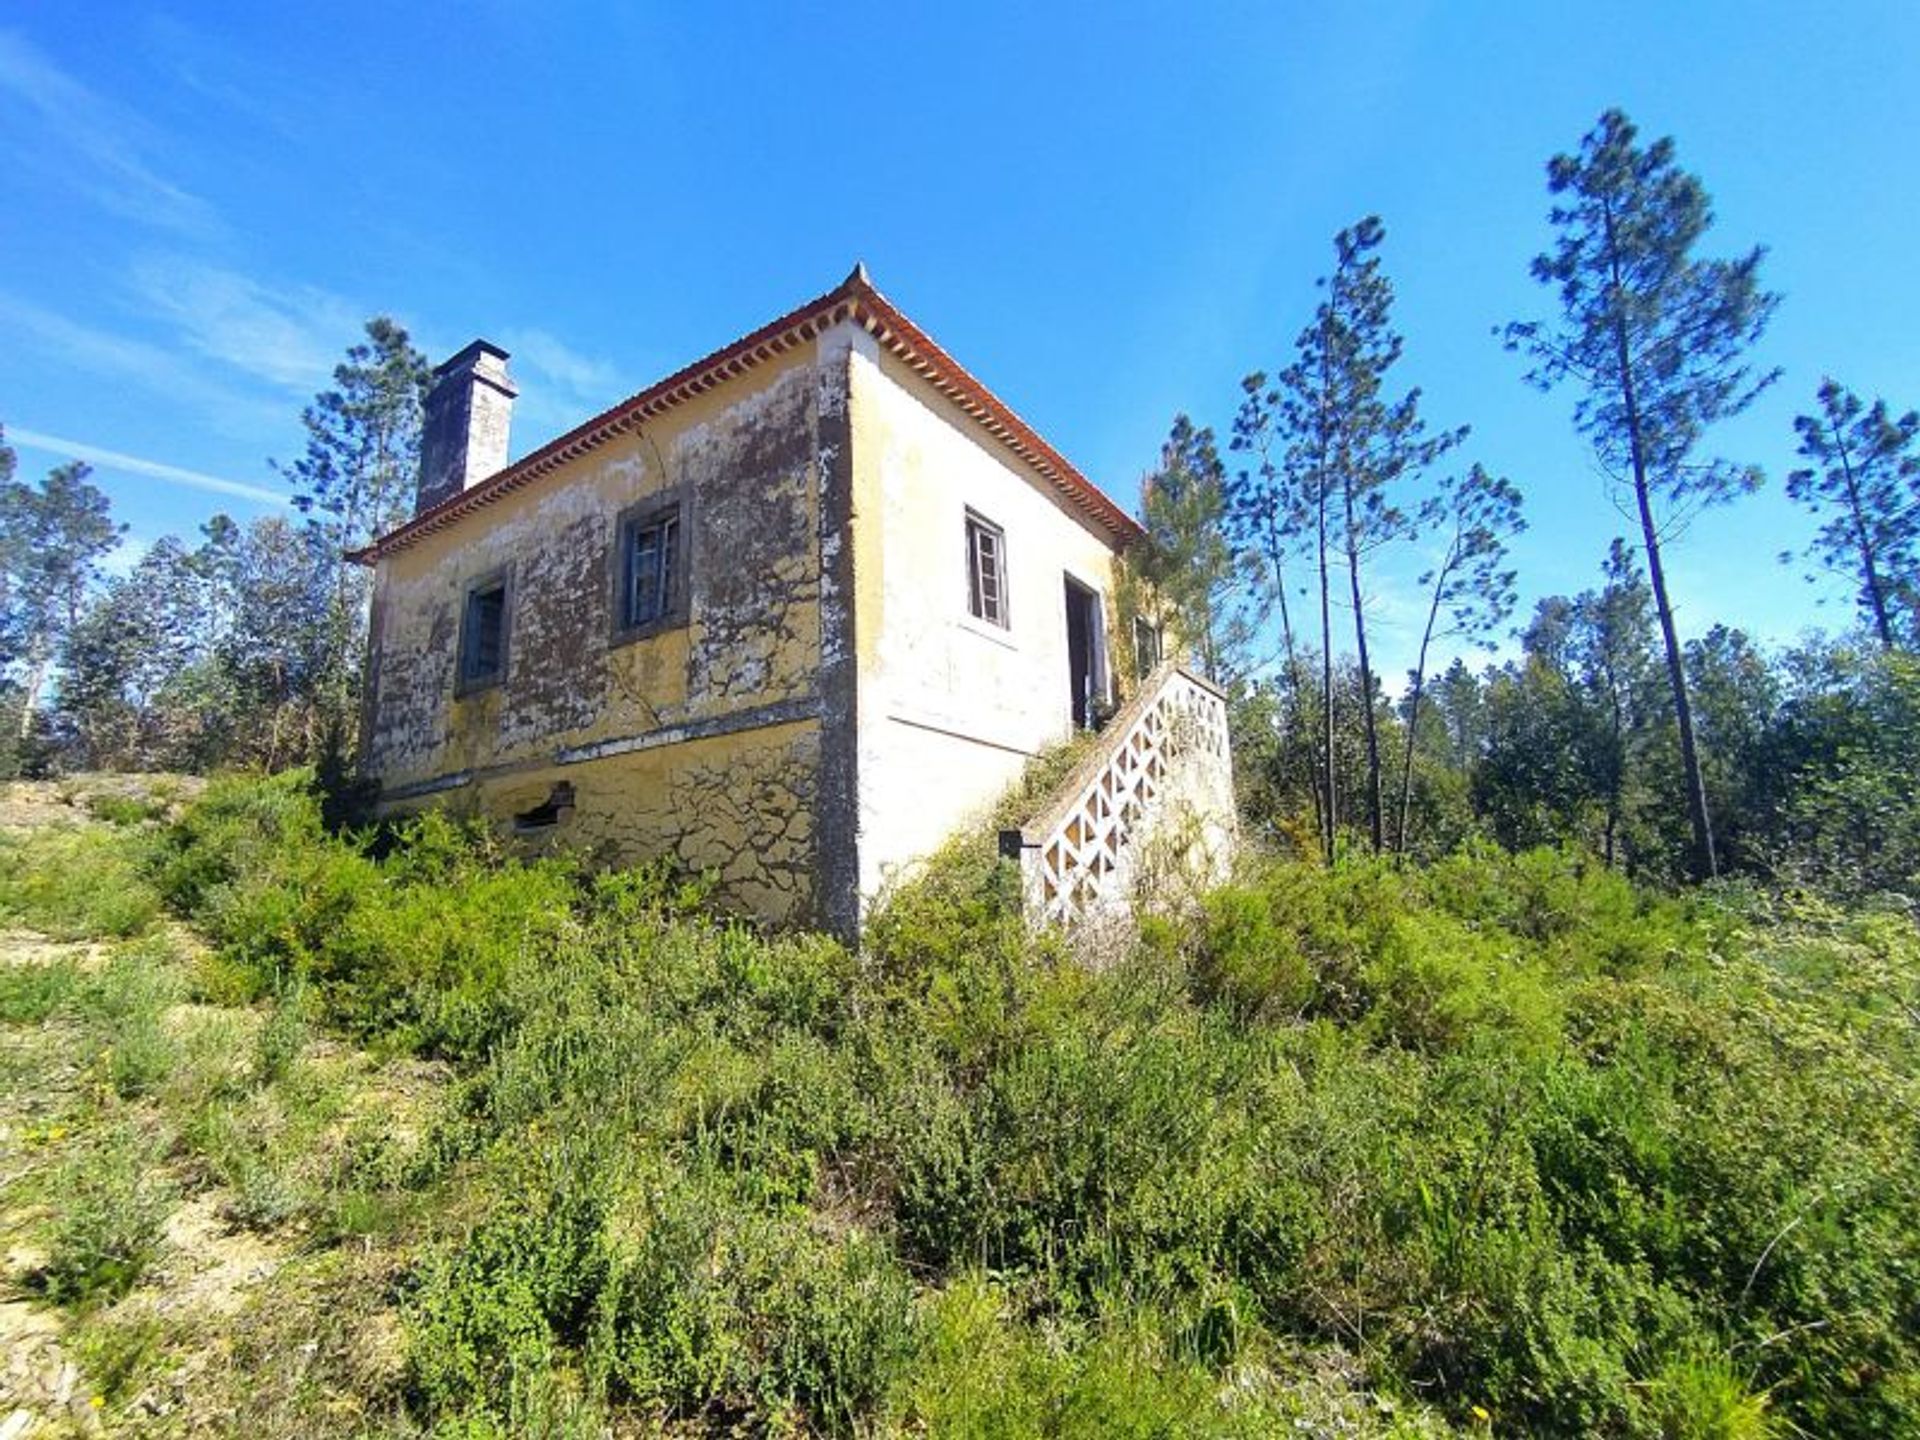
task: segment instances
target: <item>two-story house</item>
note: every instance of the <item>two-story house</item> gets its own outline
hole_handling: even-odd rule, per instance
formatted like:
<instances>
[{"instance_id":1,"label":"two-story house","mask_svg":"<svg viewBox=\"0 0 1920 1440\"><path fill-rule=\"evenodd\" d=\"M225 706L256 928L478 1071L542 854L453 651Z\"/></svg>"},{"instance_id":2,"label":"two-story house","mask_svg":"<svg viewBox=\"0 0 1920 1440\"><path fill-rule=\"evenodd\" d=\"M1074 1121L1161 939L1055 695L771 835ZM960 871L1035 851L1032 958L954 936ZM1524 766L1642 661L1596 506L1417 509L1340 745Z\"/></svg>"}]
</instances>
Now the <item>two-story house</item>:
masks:
<instances>
[{"instance_id":1,"label":"two-story house","mask_svg":"<svg viewBox=\"0 0 1920 1440\"><path fill-rule=\"evenodd\" d=\"M1141 533L1136 523L856 271L840 285L508 464L508 419L515 392L501 350L480 340L437 369L428 405L417 514L358 557L376 568L363 750L388 812L440 801L476 810L517 831L629 860L661 855L717 876L725 899L770 919L850 929L887 878L981 815L1037 751L1111 712L1122 681L1159 661L1160 636L1120 608L1120 555Z\"/></svg>"}]
</instances>

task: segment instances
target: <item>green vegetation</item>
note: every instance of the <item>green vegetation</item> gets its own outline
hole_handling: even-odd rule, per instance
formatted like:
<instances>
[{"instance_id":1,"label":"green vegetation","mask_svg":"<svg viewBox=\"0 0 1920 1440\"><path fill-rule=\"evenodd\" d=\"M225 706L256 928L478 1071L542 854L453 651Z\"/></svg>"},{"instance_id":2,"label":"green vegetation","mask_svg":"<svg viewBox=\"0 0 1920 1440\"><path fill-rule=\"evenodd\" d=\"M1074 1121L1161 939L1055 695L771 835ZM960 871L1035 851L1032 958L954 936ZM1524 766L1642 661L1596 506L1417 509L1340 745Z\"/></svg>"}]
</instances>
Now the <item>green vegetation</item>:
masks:
<instances>
[{"instance_id":1,"label":"green vegetation","mask_svg":"<svg viewBox=\"0 0 1920 1440\"><path fill-rule=\"evenodd\" d=\"M1093 970L1021 938L987 862L960 856L877 918L859 956L818 936L766 936L698 914L699 891L658 873L594 876L555 859L521 865L444 818L415 822L380 845L328 837L301 779L217 783L173 825L96 830L6 852L0 894L87 894L64 933L114 933L118 916L170 905L213 943L203 954L154 927L90 967L7 981L4 1036L59 1035L98 1075L37 1122L33 1164L6 1201L46 1197L42 1292L79 1310L82 1356L112 1418L195 1342L147 1324L139 1286L170 1207L206 1193L237 1233L300 1241L210 1372L250 1433L600 1434L608 1423L699 1433L920 1433L969 1436L1536 1433L1670 1436L1905 1433L1920 1413L1920 1152L1920 935L1909 918L1725 889L1664 898L1573 852L1467 849L1419 871L1374 861L1258 867ZM113 855L114 906L92 887L52 885L64 857ZM339 1324L394 1338L384 1362L331 1335Z\"/></svg>"}]
</instances>

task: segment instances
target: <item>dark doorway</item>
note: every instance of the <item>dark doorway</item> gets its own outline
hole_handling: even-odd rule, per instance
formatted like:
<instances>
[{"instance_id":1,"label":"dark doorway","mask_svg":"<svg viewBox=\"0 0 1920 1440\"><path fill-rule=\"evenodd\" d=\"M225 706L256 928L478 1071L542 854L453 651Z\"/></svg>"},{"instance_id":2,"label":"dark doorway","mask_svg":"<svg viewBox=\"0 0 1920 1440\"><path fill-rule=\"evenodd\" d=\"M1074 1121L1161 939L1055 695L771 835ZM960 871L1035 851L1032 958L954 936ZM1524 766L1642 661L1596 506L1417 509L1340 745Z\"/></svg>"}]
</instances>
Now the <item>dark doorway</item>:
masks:
<instances>
[{"instance_id":1,"label":"dark doorway","mask_svg":"<svg viewBox=\"0 0 1920 1440\"><path fill-rule=\"evenodd\" d=\"M1100 698L1098 652L1100 617L1098 596L1092 591L1069 577L1064 581L1073 725L1077 729L1090 729L1096 718L1096 701Z\"/></svg>"}]
</instances>

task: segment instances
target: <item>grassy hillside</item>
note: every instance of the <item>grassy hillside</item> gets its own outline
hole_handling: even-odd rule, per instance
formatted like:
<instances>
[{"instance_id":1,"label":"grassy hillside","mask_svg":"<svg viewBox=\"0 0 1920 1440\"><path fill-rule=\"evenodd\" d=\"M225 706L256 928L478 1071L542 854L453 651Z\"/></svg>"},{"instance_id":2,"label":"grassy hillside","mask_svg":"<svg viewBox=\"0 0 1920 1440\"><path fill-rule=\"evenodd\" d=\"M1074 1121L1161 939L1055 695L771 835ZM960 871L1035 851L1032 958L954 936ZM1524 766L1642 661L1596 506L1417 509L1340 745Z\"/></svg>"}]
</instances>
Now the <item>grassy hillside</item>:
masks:
<instances>
[{"instance_id":1,"label":"grassy hillside","mask_svg":"<svg viewBox=\"0 0 1920 1440\"><path fill-rule=\"evenodd\" d=\"M1022 936L986 859L959 855L931 882L896 898L858 957L818 936L769 937L703 917L697 885L509 861L446 820L423 820L380 854L327 837L298 780L218 783L176 819L124 800L92 822L13 833L0 850L0 899L15 927L0 975L0 1237L11 1249L7 1324L76 1365L61 1423L131 1434L922 1434L968 1436L1596 1434L1665 1436L1900 1435L1920 1429L1920 938L1909 919L1734 891L1665 899L1562 852L1464 854L1417 872L1364 863L1258 872L1090 969Z\"/></svg>"}]
</instances>

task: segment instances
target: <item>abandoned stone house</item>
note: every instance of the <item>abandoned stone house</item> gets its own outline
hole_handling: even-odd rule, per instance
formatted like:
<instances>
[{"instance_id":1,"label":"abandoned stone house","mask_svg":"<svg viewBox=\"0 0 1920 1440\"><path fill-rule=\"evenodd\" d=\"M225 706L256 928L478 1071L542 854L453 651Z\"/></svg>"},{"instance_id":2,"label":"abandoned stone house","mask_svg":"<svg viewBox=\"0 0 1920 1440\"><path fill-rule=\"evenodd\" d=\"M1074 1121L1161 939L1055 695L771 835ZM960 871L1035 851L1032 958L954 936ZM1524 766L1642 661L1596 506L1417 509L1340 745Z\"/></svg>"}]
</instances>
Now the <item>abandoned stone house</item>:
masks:
<instances>
[{"instance_id":1,"label":"abandoned stone house","mask_svg":"<svg viewBox=\"0 0 1920 1440\"><path fill-rule=\"evenodd\" d=\"M1215 842L1232 830L1224 723L1218 693L1162 658L1163 636L1123 607L1120 558L1139 526L855 271L843 284L507 464L511 382L503 350L479 340L436 369L428 403L416 515L357 556L375 569L363 755L387 812L441 802L481 813L537 843L563 843L625 861L661 855L717 876L723 899L770 919L850 930L887 879L981 816L1037 751L1126 707L1051 819L1004 839L1026 857L1037 910L1057 913L1123 878L1123 840L1154 801L1175 719L1197 733L1206 764L1200 806Z\"/></svg>"}]
</instances>

